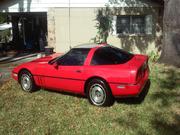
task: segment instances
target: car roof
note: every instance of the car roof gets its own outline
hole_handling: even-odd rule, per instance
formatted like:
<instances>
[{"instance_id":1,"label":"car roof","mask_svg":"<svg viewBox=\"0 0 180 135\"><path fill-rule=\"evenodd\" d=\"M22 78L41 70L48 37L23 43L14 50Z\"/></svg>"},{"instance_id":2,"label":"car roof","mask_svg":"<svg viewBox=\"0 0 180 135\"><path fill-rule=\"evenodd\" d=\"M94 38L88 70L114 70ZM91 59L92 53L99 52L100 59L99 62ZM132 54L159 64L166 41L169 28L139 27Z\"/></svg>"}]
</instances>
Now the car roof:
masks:
<instances>
[{"instance_id":1,"label":"car roof","mask_svg":"<svg viewBox=\"0 0 180 135\"><path fill-rule=\"evenodd\" d=\"M76 49L75 48L81 49L79 48L84 49L82 48L90 49L104 46L107 44L97 44L93 43L95 44L92 43L90 44L84 44L78 45L72 48Z\"/></svg>"}]
</instances>

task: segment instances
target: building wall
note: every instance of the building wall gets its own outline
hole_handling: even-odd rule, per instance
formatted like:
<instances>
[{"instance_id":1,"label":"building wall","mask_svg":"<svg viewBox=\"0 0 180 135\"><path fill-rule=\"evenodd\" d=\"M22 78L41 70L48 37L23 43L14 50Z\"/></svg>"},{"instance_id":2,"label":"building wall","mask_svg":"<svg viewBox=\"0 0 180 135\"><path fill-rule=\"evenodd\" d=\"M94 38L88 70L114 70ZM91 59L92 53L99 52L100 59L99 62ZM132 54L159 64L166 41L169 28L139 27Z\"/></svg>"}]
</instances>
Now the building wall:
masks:
<instances>
[{"instance_id":1,"label":"building wall","mask_svg":"<svg viewBox=\"0 0 180 135\"><path fill-rule=\"evenodd\" d=\"M97 30L95 27L96 23L96 18L98 7L104 7L108 2L108 0L63 0L10 0L8 1L0 1L0 12L4 12L9 13L13 12L20 13L29 12L27 13L34 12L47 12L48 18L47 17L48 23L48 45L54 47L56 52L63 52L67 51L71 47L77 44L92 42L91 39L97 34ZM148 53L152 51L157 51L161 47L162 33L162 10L160 10L160 6L157 2L153 2L150 0L119 0L117 4L110 4L110 7L117 7L112 15L128 15L149 14L153 14L153 22L154 32L152 35L136 36L133 35L129 36L120 36L114 35L110 33L108 39L108 43L112 44L119 47L133 52L142 53Z\"/></svg>"},{"instance_id":2,"label":"building wall","mask_svg":"<svg viewBox=\"0 0 180 135\"><path fill-rule=\"evenodd\" d=\"M120 8L116 9L115 13L113 14L118 15L152 15L152 34L148 35L138 35L120 36L111 34L108 38L108 43L112 44L116 46L124 49L135 53L139 53L148 54L152 52L152 51L160 53L160 49L162 44L163 28L163 18L162 8L160 7L144 7L134 8L130 7L128 8Z\"/></svg>"},{"instance_id":3,"label":"building wall","mask_svg":"<svg viewBox=\"0 0 180 135\"><path fill-rule=\"evenodd\" d=\"M55 47L55 51L59 52L63 52L69 50L69 48L74 46L78 44L87 43L91 42L91 39L96 35L97 31L95 27L96 23L95 18L96 20L96 8L71 8L70 11L70 15L69 12L69 8L56 8L54 9L55 25L55 35L56 39L54 49Z\"/></svg>"},{"instance_id":4,"label":"building wall","mask_svg":"<svg viewBox=\"0 0 180 135\"><path fill-rule=\"evenodd\" d=\"M97 11L101 8L71 8L70 11L70 15L69 12L69 8L54 8L54 13L55 29L54 27L55 35L55 43L54 45L49 42L50 46L54 47L56 52L65 52L70 49L69 48L74 46L78 44L89 43L93 42L92 38L96 36L97 32L96 25L97 22L96 19ZM162 34L162 17L159 6L154 8L116 8L115 12L112 13L112 15L137 15L152 14L153 18L153 34L151 35L147 35L139 36L135 35L125 36L121 36L113 35L111 31L108 38L108 43L118 47L132 52L148 54L152 51L157 52L161 46Z\"/></svg>"}]
</instances>

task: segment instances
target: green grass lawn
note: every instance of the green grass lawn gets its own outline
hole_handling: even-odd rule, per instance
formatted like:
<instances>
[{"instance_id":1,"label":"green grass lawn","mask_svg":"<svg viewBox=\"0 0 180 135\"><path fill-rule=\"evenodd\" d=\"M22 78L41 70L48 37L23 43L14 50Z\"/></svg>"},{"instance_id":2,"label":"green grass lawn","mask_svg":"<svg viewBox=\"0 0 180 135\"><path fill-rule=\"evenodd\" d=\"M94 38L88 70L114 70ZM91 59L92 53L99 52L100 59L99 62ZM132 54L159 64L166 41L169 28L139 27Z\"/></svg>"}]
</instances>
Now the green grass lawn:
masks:
<instances>
[{"instance_id":1,"label":"green grass lawn","mask_svg":"<svg viewBox=\"0 0 180 135\"><path fill-rule=\"evenodd\" d=\"M11 80L2 86L0 88L0 135L13 134L26 134L24 135L33 134L41 135L70 134L97 134L108 135L106 134L121 135L176 135L180 134L180 71L179 69L158 64L150 64L151 72L151 86L144 100L140 103L138 99L125 99L117 100L113 106L104 108L100 108L90 105L87 99L81 97L62 94L63 93L52 92L45 90L41 90L30 94L23 92L18 84L13 80Z\"/></svg>"}]
</instances>

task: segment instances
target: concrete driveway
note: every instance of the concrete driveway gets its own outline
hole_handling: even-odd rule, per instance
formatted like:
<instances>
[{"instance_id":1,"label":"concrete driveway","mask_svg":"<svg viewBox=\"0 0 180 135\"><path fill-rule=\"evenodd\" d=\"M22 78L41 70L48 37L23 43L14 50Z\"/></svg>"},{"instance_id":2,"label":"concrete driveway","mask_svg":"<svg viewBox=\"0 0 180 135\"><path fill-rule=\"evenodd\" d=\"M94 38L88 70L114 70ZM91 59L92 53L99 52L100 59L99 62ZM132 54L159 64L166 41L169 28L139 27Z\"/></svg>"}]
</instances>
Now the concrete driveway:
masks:
<instances>
[{"instance_id":1,"label":"concrete driveway","mask_svg":"<svg viewBox=\"0 0 180 135\"><path fill-rule=\"evenodd\" d=\"M0 87L4 82L8 81L11 77L11 72L13 69L15 67L21 64L22 63L26 62L31 61L38 58L41 54L42 55L41 53L34 53L32 54L20 55L17 57L1 57L0 60Z\"/></svg>"}]
</instances>

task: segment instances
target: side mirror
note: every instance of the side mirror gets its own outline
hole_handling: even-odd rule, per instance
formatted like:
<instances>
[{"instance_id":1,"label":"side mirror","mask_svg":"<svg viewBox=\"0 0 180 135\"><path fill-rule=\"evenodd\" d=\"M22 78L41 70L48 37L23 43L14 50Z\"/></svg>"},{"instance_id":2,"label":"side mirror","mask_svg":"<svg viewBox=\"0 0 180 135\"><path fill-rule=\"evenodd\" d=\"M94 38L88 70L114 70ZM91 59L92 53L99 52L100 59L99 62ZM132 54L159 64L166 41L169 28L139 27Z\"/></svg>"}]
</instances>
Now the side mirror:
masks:
<instances>
[{"instance_id":1,"label":"side mirror","mask_svg":"<svg viewBox=\"0 0 180 135\"><path fill-rule=\"evenodd\" d=\"M53 65L55 69L58 69L59 66L57 62L54 62Z\"/></svg>"}]
</instances>

